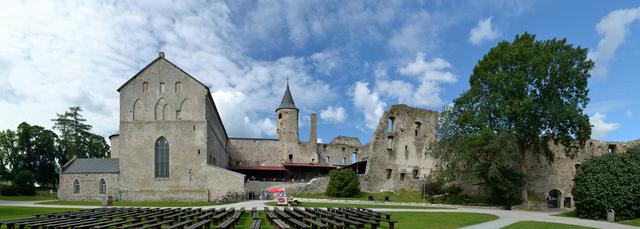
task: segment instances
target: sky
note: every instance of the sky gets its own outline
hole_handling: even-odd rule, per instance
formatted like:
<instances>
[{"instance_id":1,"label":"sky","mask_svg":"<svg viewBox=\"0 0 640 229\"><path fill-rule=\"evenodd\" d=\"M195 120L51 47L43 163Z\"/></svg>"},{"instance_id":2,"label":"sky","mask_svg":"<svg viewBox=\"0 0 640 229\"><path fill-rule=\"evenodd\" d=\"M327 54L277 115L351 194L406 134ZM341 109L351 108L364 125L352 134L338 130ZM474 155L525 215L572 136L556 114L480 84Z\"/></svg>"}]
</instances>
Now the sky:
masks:
<instances>
[{"instance_id":1,"label":"sky","mask_svg":"<svg viewBox=\"0 0 640 229\"><path fill-rule=\"evenodd\" d=\"M164 51L168 59L207 85L210 89L228 134L233 137L275 138L275 109L279 105L288 78L296 105L300 110L301 141L308 139L310 113L318 113L318 137L326 143L338 135L354 136L368 143L384 111L394 104L401 103L424 109L440 110L469 88L468 80L474 66L489 50L502 40L509 40L526 31L535 34L538 39L566 38L569 43L589 49L589 56L596 64L589 81L590 101L586 111L593 126L592 139L626 141L640 138L640 18L640 4L636 1L521 1L499 0L475 1L276 1L183 1L144 0L140 1L4 1L0 11L0 129L15 129L20 122L52 127L51 119L71 106L81 106L88 121L97 133L106 136L118 130L119 95L115 90Z\"/></svg>"}]
</instances>

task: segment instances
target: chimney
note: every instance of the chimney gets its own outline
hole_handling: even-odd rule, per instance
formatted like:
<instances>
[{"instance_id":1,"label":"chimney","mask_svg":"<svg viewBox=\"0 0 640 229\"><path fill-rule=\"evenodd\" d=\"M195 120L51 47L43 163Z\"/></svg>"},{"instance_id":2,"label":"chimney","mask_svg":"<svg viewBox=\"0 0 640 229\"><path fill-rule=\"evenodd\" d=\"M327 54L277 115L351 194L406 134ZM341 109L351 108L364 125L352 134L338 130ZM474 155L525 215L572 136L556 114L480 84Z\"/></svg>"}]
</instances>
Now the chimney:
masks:
<instances>
[{"instance_id":1,"label":"chimney","mask_svg":"<svg viewBox=\"0 0 640 229\"><path fill-rule=\"evenodd\" d=\"M309 143L313 144L317 143L317 123L316 118L317 120L316 113L311 113L310 116L310 130L309 139Z\"/></svg>"}]
</instances>

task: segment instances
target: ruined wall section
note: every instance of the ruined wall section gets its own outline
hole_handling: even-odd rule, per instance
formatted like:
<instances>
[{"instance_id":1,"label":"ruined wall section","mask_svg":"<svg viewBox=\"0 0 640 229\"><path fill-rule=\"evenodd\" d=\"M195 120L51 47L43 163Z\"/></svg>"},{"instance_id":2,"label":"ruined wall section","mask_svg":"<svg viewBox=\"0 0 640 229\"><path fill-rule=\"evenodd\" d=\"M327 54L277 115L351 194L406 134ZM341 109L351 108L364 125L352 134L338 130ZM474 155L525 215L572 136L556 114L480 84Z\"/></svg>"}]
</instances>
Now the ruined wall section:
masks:
<instances>
[{"instance_id":1,"label":"ruined wall section","mask_svg":"<svg viewBox=\"0 0 640 229\"><path fill-rule=\"evenodd\" d=\"M362 158L361 150L362 146L358 138L357 137L339 136L327 144L323 143L317 143L317 151L321 162L325 164L332 165L349 165L361 160ZM355 152L356 158L355 162L353 159L353 155Z\"/></svg>"},{"instance_id":2,"label":"ruined wall section","mask_svg":"<svg viewBox=\"0 0 640 229\"><path fill-rule=\"evenodd\" d=\"M383 115L368 147L367 169L365 179L367 191L378 192L382 191L403 189L408 190L420 190L421 184L431 173L434 168L434 162L432 158L426 156L425 151L428 143L435 140L438 113L430 110L414 108L402 104L393 106Z\"/></svg>"},{"instance_id":3,"label":"ruined wall section","mask_svg":"<svg viewBox=\"0 0 640 229\"><path fill-rule=\"evenodd\" d=\"M573 198L571 192L574 182L575 175L581 164L586 160L595 156L599 156L611 153L622 153L631 147L637 144L636 142L611 142L595 140L588 140L583 148L581 148L573 158L566 155L562 145L551 142L548 144L555 154L552 164L543 156L537 157L530 155L525 166L526 173L531 179L527 187L528 193L536 196L542 199L546 199L552 190L558 190L561 194L558 199L560 207L570 208L574 206Z\"/></svg>"}]
</instances>

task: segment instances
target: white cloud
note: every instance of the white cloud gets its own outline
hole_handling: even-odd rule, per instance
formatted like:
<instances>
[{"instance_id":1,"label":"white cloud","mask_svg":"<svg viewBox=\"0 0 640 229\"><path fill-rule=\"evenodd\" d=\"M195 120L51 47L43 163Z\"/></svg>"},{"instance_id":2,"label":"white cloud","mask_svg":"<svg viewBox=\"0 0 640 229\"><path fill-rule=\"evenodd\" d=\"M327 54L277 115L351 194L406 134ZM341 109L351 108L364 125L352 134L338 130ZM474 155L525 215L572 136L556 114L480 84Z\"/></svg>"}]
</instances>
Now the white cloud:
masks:
<instances>
[{"instance_id":1,"label":"white cloud","mask_svg":"<svg viewBox=\"0 0 640 229\"><path fill-rule=\"evenodd\" d=\"M398 69L398 72L402 75L415 77L419 84L414 84L408 81L402 80L389 80L385 70L383 69L375 69L376 78L375 91L383 95L396 99L401 103L417 106L437 106L441 105L443 101L440 96L441 89L440 85L444 83L455 83L457 80L456 76L451 72L451 64L445 60L440 58L436 58L430 61L425 61L425 53L417 53L414 60L405 66Z\"/></svg>"},{"instance_id":2,"label":"white cloud","mask_svg":"<svg viewBox=\"0 0 640 229\"><path fill-rule=\"evenodd\" d=\"M625 116L629 118L630 118L634 115L633 114L631 110L626 110L625 112Z\"/></svg>"},{"instance_id":3,"label":"white cloud","mask_svg":"<svg viewBox=\"0 0 640 229\"><path fill-rule=\"evenodd\" d=\"M629 29L629 25L640 18L640 7L636 8L615 10L611 12L606 16L602 18L596 26L596 30L601 37L596 50L589 53L589 58L593 60L596 64L596 66L592 73L598 76L607 76L607 67L609 63L615 56L616 49L623 43Z\"/></svg>"},{"instance_id":4,"label":"white cloud","mask_svg":"<svg viewBox=\"0 0 640 229\"><path fill-rule=\"evenodd\" d=\"M80 105L85 109L84 115L100 134L106 135L118 129L119 98L116 89L157 56L159 50L165 51L167 58L209 86L220 111L230 136L247 137L272 136L274 132L272 116L284 92L285 77L289 77L294 97L300 108L323 106L325 102L333 99L330 86L324 82L315 78L308 73L311 65L304 57L285 56L264 61L254 59L245 54L243 44L244 38L231 18L232 12L227 4L219 2L182 2L178 5L167 2L137 2L133 4L101 2L39 2L18 1L4 3L0 10L0 108L3 112L0 129L14 128L22 121L49 127L55 114L64 112L69 106Z\"/></svg>"},{"instance_id":5,"label":"white cloud","mask_svg":"<svg viewBox=\"0 0 640 229\"><path fill-rule=\"evenodd\" d=\"M500 32L493 26L492 21L492 16L484 19L479 20L476 27L472 28L469 34L469 40L472 44L477 45L481 44L484 41L490 41L494 40L500 36Z\"/></svg>"},{"instance_id":6,"label":"white cloud","mask_svg":"<svg viewBox=\"0 0 640 229\"><path fill-rule=\"evenodd\" d=\"M592 116L590 116L589 120L592 126L593 126L592 131L592 138L599 139L605 137L608 133L616 130L620 127L620 123L611 122L609 123L605 122L606 115L598 112L597 112Z\"/></svg>"},{"instance_id":7,"label":"white cloud","mask_svg":"<svg viewBox=\"0 0 640 229\"><path fill-rule=\"evenodd\" d=\"M360 112L362 112L365 118L365 126L372 130L376 128L378 124L380 118L384 112L384 108L387 104L381 101L379 96L376 92L369 90L367 82L357 81L349 92L352 97L354 105Z\"/></svg>"},{"instance_id":8,"label":"white cloud","mask_svg":"<svg viewBox=\"0 0 640 229\"><path fill-rule=\"evenodd\" d=\"M317 138L317 143L323 143L324 140L321 138Z\"/></svg>"},{"instance_id":9,"label":"white cloud","mask_svg":"<svg viewBox=\"0 0 640 229\"><path fill-rule=\"evenodd\" d=\"M327 121L334 122L342 122L346 120L347 116L346 112L344 108L339 106L337 107L332 106L328 106L320 112L320 118Z\"/></svg>"}]
</instances>

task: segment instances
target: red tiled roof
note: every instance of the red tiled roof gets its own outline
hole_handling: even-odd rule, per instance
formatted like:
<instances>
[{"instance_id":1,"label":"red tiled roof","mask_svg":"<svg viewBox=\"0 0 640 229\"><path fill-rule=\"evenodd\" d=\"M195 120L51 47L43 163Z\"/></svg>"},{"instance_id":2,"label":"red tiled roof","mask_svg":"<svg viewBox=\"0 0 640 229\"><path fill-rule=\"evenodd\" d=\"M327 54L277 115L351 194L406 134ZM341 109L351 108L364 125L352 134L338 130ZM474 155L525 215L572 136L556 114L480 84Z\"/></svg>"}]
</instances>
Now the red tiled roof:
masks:
<instances>
[{"instance_id":1,"label":"red tiled roof","mask_svg":"<svg viewBox=\"0 0 640 229\"><path fill-rule=\"evenodd\" d=\"M325 168L337 168L337 166L327 165L316 164L300 163L284 163L282 164L286 167L308 167Z\"/></svg>"},{"instance_id":2,"label":"red tiled roof","mask_svg":"<svg viewBox=\"0 0 640 229\"><path fill-rule=\"evenodd\" d=\"M229 166L229 169L234 170L259 170L278 171L286 171L286 168L283 166L241 166L235 165L237 166Z\"/></svg>"}]
</instances>

